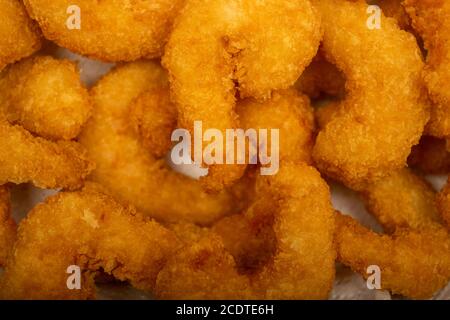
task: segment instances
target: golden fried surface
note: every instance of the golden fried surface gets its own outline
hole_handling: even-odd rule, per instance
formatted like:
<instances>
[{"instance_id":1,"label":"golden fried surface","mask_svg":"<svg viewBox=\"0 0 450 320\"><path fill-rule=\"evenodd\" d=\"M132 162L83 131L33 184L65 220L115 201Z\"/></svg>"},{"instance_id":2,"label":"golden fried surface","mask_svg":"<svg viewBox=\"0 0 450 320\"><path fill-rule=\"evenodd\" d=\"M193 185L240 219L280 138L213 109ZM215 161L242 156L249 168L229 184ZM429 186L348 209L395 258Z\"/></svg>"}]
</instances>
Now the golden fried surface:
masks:
<instances>
[{"instance_id":1,"label":"golden fried surface","mask_svg":"<svg viewBox=\"0 0 450 320\"><path fill-rule=\"evenodd\" d=\"M330 201L329 189L316 170L306 165L297 165L285 164L276 176L258 176L256 186L257 198L244 215L251 221L266 221L272 228L277 243L271 260L254 274L239 274L235 261L217 236L212 235L184 249L172 258L157 276L156 294L158 298L182 299L303 299L326 298L331 288L334 277L334 268L335 252L333 244L333 211Z\"/></svg>"},{"instance_id":2,"label":"golden fried surface","mask_svg":"<svg viewBox=\"0 0 450 320\"><path fill-rule=\"evenodd\" d=\"M89 185L83 191L62 193L49 198L43 203L34 208L20 225L18 232L18 239L14 246L13 253L7 262L5 272L0 281L0 297L10 299L83 299L95 297L94 275L96 271L102 270L120 280L129 282L137 288L149 290L153 287L158 272L168 257L176 250L178 243L174 235L154 221L146 220L132 209L121 206L110 197L99 191L98 187ZM69 274L65 272L70 265L77 265L83 270L80 290L69 290L66 284Z\"/></svg>"},{"instance_id":3,"label":"golden fried surface","mask_svg":"<svg viewBox=\"0 0 450 320\"><path fill-rule=\"evenodd\" d=\"M28 16L21 1L17 0L0 0L0 71L8 64L19 60L24 57L31 55L41 47L41 42L40 33L35 25Z\"/></svg>"},{"instance_id":4,"label":"golden fried surface","mask_svg":"<svg viewBox=\"0 0 450 320\"><path fill-rule=\"evenodd\" d=\"M441 0L405 0L404 5L412 20L413 26L424 40L425 47L428 52L427 59L427 65L424 74L425 81L431 98L436 105L432 109L430 122L427 127L427 134L439 137L450 136L450 74L448 71L450 68L450 2Z\"/></svg>"},{"instance_id":5,"label":"golden fried surface","mask_svg":"<svg viewBox=\"0 0 450 320\"><path fill-rule=\"evenodd\" d=\"M147 91L140 95L132 104L130 118L135 129L143 144L152 155L158 158L164 157L170 150L172 146L171 136L173 131L177 125L177 111L175 106L170 101L170 96L168 88L164 86L153 90Z\"/></svg>"},{"instance_id":6,"label":"golden fried surface","mask_svg":"<svg viewBox=\"0 0 450 320\"><path fill-rule=\"evenodd\" d=\"M28 59L11 66L0 75L0 110L4 112L10 122L19 124L29 131L45 138L56 140L61 139L70 140L77 136L90 115L92 107L88 93L79 81L79 73L74 63L67 60L57 60L47 55Z\"/></svg>"},{"instance_id":7,"label":"golden fried surface","mask_svg":"<svg viewBox=\"0 0 450 320\"><path fill-rule=\"evenodd\" d=\"M279 154L280 162L289 161L298 163L303 162L311 163L311 156L314 139L313 134L315 125L313 110L307 97L298 93L293 89L274 91L271 98L266 101L262 102L250 98L239 101L236 110L240 120L242 129L279 129ZM271 150L271 139L268 139L267 150Z\"/></svg>"},{"instance_id":8,"label":"golden fried surface","mask_svg":"<svg viewBox=\"0 0 450 320\"><path fill-rule=\"evenodd\" d=\"M417 229L438 228L442 225L435 204L435 192L431 186L422 178L415 174L410 170L406 168L401 170L393 172L384 178L367 186L362 193L365 200L367 208L371 214L373 214L387 232L391 233L398 229L405 228Z\"/></svg>"},{"instance_id":9,"label":"golden fried surface","mask_svg":"<svg viewBox=\"0 0 450 320\"><path fill-rule=\"evenodd\" d=\"M319 134L314 150L314 158L319 168L328 175L339 180L352 187L358 187L366 181L382 176L392 170L404 167L412 146L418 142L428 118L428 112L421 93L421 73L423 66L420 52L414 37L410 34L400 30L394 21L383 17L381 29L370 30L367 26L367 6L364 1L352 2L333 0L317 0L318 7L323 16L323 23L325 31L322 46L327 60L335 64L345 74L347 94L340 107L344 110L333 118Z\"/></svg>"},{"instance_id":10,"label":"golden fried surface","mask_svg":"<svg viewBox=\"0 0 450 320\"><path fill-rule=\"evenodd\" d=\"M38 22L45 37L61 46L90 57L106 61L130 61L145 57L156 57L161 55L174 19L185 0L163 0L141 1L119 0L98 1L84 0L24 0L25 5L31 17ZM67 22L73 13L68 13L68 8L77 5L80 9L80 30L67 28Z\"/></svg>"},{"instance_id":11,"label":"golden fried surface","mask_svg":"<svg viewBox=\"0 0 450 320\"><path fill-rule=\"evenodd\" d=\"M10 197L9 189L5 186L1 186L0 189L0 267L4 265L9 254L12 250L13 245L16 239L16 225L14 221L11 216Z\"/></svg>"},{"instance_id":12,"label":"golden fried surface","mask_svg":"<svg viewBox=\"0 0 450 320\"><path fill-rule=\"evenodd\" d=\"M308 0L265 0L256 2L247 0L194 0L188 2L177 18L165 52L163 64L169 71L172 95L178 109L180 127L192 130L195 121L202 121L203 130L214 128L224 132L228 129L239 128L239 124L235 109L237 90L242 98L248 97L267 98L274 89L284 89L294 84L299 76L315 55L319 44L321 32L319 16ZM220 190L236 181L243 175L244 167L237 165L218 165L209 166L209 174L203 180L206 189L212 191Z\"/></svg>"},{"instance_id":13,"label":"golden fried surface","mask_svg":"<svg viewBox=\"0 0 450 320\"><path fill-rule=\"evenodd\" d=\"M437 198L437 205L440 213L448 229L450 230L450 179L446 186L439 194Z\"/></svg>"},{"instance_id":14,"label":"golden fried surface","mask_svg":"<svg viewBox=\"0 0 450 320\"><path fill-rule=\"evenodd\" d=\"M376 265L381 268L381 283L382 289L416 299L424 299L431 298L433 294L446 285L450 279L450 236L443 228L423 230L404 230L396 232L393 236L379 235L367 229L348 216L337 214L336 219L336 241L338 253L338 260L360 274L364 277L368 277L367 266Z\"/></svg>"},{"instance_id":15,"label":"golden fried surface","mask_svg":"<svg viewBox=\"0 0 450 320\"><path fill-rule=\"evenodd\" d=\"M36 186L42 188L54 189L58 188L73 189L81 187L85 178L92 170L94 166L92 162L88 159L85 149L76 142L66 141L51 142L41 138L32 136L30 133L19 126L13 126L0 119L0 185L10 182L17 184L31 182Z\"/></svg>"},{"instance_id":16,"label":"golden fried surface","mask_svg":"<svg viewBox=\"0 0 450 320\"><path fill-rule=\"evenodd\" d=\"M92 93L94 104L94 114L80 136L80 141L88 150L88 154L96 162L96 169L89 178L104 185L118 199L132 204L145 214L162 221L171 222L177 222L186 221L203 224L209 224L226 214L232 212L236 204L229 192L223 192L216 195L209 195L203 192L199 182L177 173L168 167L165 160L153 157L146 147L142 145L130 122L130 109L135 99L144 92L167 84L166 75L162 68L154 62L135 62L118 67L105 77L93 88Z\"/></svg>"}]
</instances>

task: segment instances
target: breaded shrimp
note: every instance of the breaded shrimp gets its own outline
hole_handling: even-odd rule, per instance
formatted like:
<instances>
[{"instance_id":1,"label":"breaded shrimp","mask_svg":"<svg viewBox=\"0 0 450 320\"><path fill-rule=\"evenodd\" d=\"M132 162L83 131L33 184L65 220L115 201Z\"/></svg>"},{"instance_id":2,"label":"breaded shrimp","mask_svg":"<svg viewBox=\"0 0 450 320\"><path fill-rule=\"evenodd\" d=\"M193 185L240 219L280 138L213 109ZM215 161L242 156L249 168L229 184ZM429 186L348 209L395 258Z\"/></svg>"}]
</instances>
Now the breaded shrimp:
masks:
<instances>
[{"instance_id":1,"label":"breaded shrimp","mask_svg":"<svg viewBox=\"0 0 450 320\"><path fill-rule=\"evenodd\" d=\"M96 272L102 270L120 280L129 282L138 289L151 290L155 283L156 276L167 259L178 247L178 241L172 233L154 221L144 219L142 215L129 208L121 206L110 197L106 195L96 186L89 185L81 191L60 193L49 198L43 203L36 206L20 224L18 232L18 239L14 246L13 253L7 262L4 274L0 278L0 297L4 299L80 299L95 298L95 290L94 277ZM70 290L66 285L69 275L66 270L73 265L82 269L80 290Z\"/></svg>"},{"instance_id":2,"label":"breaded shrimp","mask_svg":"<svg viewBox=\"0 0 450 320\"><path fill-rule=\"evenodd\" d=\"M130 111L136 98L145 92L157 88L168 86L165 72L156 62L140 61L119 66L101 80L92 90L94 113L80 136L80 141L88 150L88 154L95 162L97 167L91 175L90 179L103 185L119 200L133 204L143 213L156 219L167 222L178 222L185 221L202 224L209 224L235 210L236 202L230 193L225 191L216 195L208 195L203 191L199 182L175 172L165 163L165 159L152 156L150 151L143 145L130 120Z\"/></svg>"},{"instance_id":3,"label":"breaded shrimp","mask_svg":"<svg viewBox=\"0 0 450 320\"><path fill-rule=\"evenodd\" d=\"M276 245L273 255L269 261L253 274L240 274L233 258L217 236L212 235L184 249L172 258L158 275L155 293L159 298L170 299L322 299L327 297L333 283L335 252L333 245L333 211L330 201L329 189L316 170L303 164L297 165L287 164L282 166L279 173L273 176L258 176L256 186L257 199L245 213L245 219L264 221L272 226Z\"/></svg>"},{"instance_id":4,"label":"breaded shrimp","mask_svg":"<svg viewBox=\"0 0 450 320\"><path fill-rule=\"evenodd\" d=\"M57 60L47 55L28 59L11 66L0 75L0 112L4 112L9 122L19 124L29 131L45 138L55 140L63 139L68 140L75 138L80 132L82 127L90 116L92 107L88 93L81 83L79 77L79 73L74 63L67 60Z\"/></svg>"},{"instance_id":5,"label":"breaded shrimp","mask_svg":"<svg viewBox=\"0 0 450 320\"><path fill-rule=\"evenodd\" d=\"M371 274L366 272L369 266L375 265L381 268L381 289L416 299L427 299L450 282L450 238L448 232L442 228L436 229L414 230L409 229L397 231L393 236L380 235L368 230L350 217L337 214L336 219L336 241L338 253L338 260L366 278Z\"/></svg>"},{"instance_id":6,"label":"breaded shrimp","mask_svg":"<svg viewBox=\"0 0 450 320\"><path fill-rule=\"evenodd\" d=\"M40 49L41 45L41 41L40 32L38 28L28 16L23 6L22 1L16 0L0 0L0 71L8 64L12 63L30 55Z\"/></svg>"},{"instance_id":7,"label":"breaded shrimp","mask_svg":"<svg viewBox=\"0 0 450 320\"><path fill-rule=\"evenodd\" d=\"M406 168L401 170L393 172L386 177L374 183L368 185L362 192L368 211L375 216L387 232L392 233L397 229L408 228L420 230L430 228L438 228L442 226L441 221L435 203L436 194L432 187L422 178L415 174L410 170Z\"/></svg>"},{"instance_id":8,"label":"breaded shrimp","mask_svg":"<svg viewBox=\"0 0 450 320\"><path fill-rule=\"evenodd\" d=\"M239 121L235 110L237 93L242 97L268 98L273 90L284 89L294 84L305 68L316 54L321 36L320 19L317 12L308 0L264 0L260 1L246 0L190 0L177 18L164 55L163 64L169 71L172 96L179 112L179 127L193 131L194 121L201 121L203 130L214 129L220 130L225 135L225 130L239 128ZM201 180L208 191L218 191L238 180L243 175L245 166L234 164L223 165L227 154L234 151L234 146L226 146L223 150L223 161L209 166L209 174ZM200 161L203 151L200 147L194 154L194 158Z\"/></svg>"},{"instance_id":9,"label":"breaded shrimp","mask_svg":"<svg viewBox=\"0 0 450 320\"><path fill-rule=\"evenodd\" d=\"M174 19L185 0L158 0L146 1L114 0L102 1L80 0L24 0L25 5L31 17L38 22L45 37L61 46L77 53L101 60L113 62L118 61L131 61L141 58L153 58L161 55ZM76 22L80 22L79 29Z\"/></svg>"},{"instance_id":10,"label":"breaded shrimp","mask_svg":"<svg viewBox=\"0 0 450 320\"><path fill-rule=\"evenodd\" d=\"M13 245L16 239L16 224L12 218L11 215L10 194L7 186L0 186L0 267L4 266L7 258L10 252L12 251Z\"/></svg>"},{"instance_id":11,"label":"breaded shrimp","mask_svg":"<svg viewBox=\"0 0 450 320\"><path fill-rule=\"evenodd\" d=\"M426 67L424 73L425 80L431 99L435 104L432 109L431 115L431 119L427 126L427 134L438 137L445 137L450 136L450 74L449 70L450 66L450 2L441 0L405 0L404 3L406 9L412 20L412 24L415 29L423 39L425 48L428 53Z\"/></svg>"},{"instance_id":12,"label":"breaded shrimp","mask_svg":"<svg viewBox=\"0 0 450 320\"><path fill-rule=\"evenodd\" d=\"M410 34L399 29L395 22L382 16L381 28L371 30L367 25L367 6L365 1L316 0L315 3L323 16L324 36L322 47L327 60L335 64L345 74L347 94L340 104L338 115L332 119L318 135L313 155L317 165L322 172L356 189L365 183L384 176L387 172L404 167L412 146L418 143L429 117L427 105L422 93L422 85L421 74L423 67L420 50L414 37Z\"/></svg>"},{"instance_id":13,"label":"breaded shrimp","mask_svg":"<svg viewBox=\"0 0 450 320\"><path fill-rule=\"evenodd\" d=\"M55 188L74 189L82 186L85 178L93 170L94 165L88 158L85 150L79 143L68 141L64 141L52 142L39 137L35 137L21 127L11 125L4 120L0 120L0 185L10 182L17 184L31 182L36 186L42 188L57 189Z\"/></svg>"}]
</instances>

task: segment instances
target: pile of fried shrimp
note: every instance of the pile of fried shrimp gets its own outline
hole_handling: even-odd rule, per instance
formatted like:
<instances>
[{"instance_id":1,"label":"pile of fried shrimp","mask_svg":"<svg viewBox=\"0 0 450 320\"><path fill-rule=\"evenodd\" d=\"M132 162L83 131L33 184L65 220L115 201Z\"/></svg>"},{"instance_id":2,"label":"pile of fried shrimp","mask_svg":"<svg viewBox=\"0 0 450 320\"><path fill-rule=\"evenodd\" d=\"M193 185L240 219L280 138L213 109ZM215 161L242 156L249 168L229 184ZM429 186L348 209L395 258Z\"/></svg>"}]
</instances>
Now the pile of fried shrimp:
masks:
<instances>
[{"instance_id":1,"label":"pile of fried shrimp","mask_svg":"<svg viewBox=\"0 0 450 320\"><path fill-rule=\"evenodd\" d=\"M0 299L96 299L99 282L122 282L159 299L329 299L336 284L336 268L343 266L367 280L367 290L381 290L399 298L434 299L450 282L450 180L441 191L429 184L429 175L447 176L450 170L450 1L434 0L156 0L149 1L31 0L0 0L0 269ZM196 163L207 172L198 179L180 173L168 159L174 144L171 133L180 128L192 133L196 122L225 135L228 129L279 129L279 141L266 139L264 149L278 143L279 168L275 175L260 174L265 163L246 161L238 164ZM349 214L333 207L330 188L335 184L353 191L382 228L376 232ZM115 65L90 88L80 80L81 69L74 61L58 58L48 48L63 48L78 56ZM20 222L12 217L12 192L22 183L53 192L34 207ZM71 287L68 278L73 266L81 270L78 288ZM205 150L193 148L191 158ZM381 279L374 283L373 266Z\"/></svg>"}]
</instances>

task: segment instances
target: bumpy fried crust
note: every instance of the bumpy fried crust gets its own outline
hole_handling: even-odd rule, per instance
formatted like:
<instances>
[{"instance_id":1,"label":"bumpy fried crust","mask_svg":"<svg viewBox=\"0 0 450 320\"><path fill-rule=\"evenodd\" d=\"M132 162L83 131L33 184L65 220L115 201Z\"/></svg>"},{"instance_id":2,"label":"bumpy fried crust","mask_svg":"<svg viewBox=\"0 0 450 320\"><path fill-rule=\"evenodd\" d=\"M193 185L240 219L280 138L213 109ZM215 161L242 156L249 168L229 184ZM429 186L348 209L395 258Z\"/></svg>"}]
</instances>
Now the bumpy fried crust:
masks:
<instances>
[{"instance_id":1,"label":"bumpy fried crust","mask_svg":"<svg viewBox=\"0 0 450 320\"><path fill-rule=\"evenodd\" d=\"M12 63L32 54L41 48L41 39L38 29L28 16L20 0L0 0L0 72L7 64Z\"/></svg>"},{"instance_id":2,"label":"bumpy fried crust","mask_svg":"<svg viewBox=\"0 0 450 320\"><path fill-rule=\"evenodd\" d=\"M142 1L114 0L105 1L77 0L24 0L25 5L31 17L38 22L45 37L61 46L69 49L80 54L106 61L130 61L145 57L156 57L161 55L174 19L185 0L164 0ZM72 30L67 25L74 13L73 11L67 11L77 5L80 9L80 30Z\"/></svg>"},{"instance_id":3,"label":"bumpy fried crust","mask_svg":"<svg viewBox=\"0 0 450 320\"><path fill-rule=\"evenodd\" d=\"M30 133L19 126L12 126L5 121L0 119L0 185L10 182L17 184L31 182L37 187L53 189L59 188L72 189L76 189L83 185L83 181L92 170L94 166L92 162L88 159L85 149L76 142L66 141L53 142L37 137L33 137Z\"/></svg>"},{"instance_id":4,"label":"bumpy fried crust","mask_svg":"<svg viewBox=\"0 0 450 320\"><path fill-rule=\"evenodd\" d=\"M11 216L10 197L9 189L5 186L0 186L0 267L4 265L9 254L13 247L16 237L16 225L14 221Z\"/></svg>"},{"instance_id":5,"label":"bumpy fried crust","mask_svg":"<svg viewBox=\"0 0 450 320\"><path fill-rule=\"evenodd\" d=\"M305 165L295 165L285 164L275 176L257 176L257 199L245 213L245 217L251 221L265 221L271 225L276 239L276 249L270 261L254 274L248 275L239 274L234 259L224 247L220 239L214 236L207 237L195 244L186 248L172 258L159 274L157 279L156 294L159 298L218 299L240 298L253 299L303 299L326 298L331 288L334 276L333 215L328 187L316 170Z\"/></svg>"},{"instance_id":6,"label":"bumpy fried crust","mask_svg":"<svg viewBox=\"0 0 450 320\"><path fill-rule=\"evenodd\" d=\"M314 151L314 158L319 168L328 175L341 181L351 187L356 188L367 181L380 177L392 170L404 167L412 146L418 142L428 118L428 110L422 96L421 72L423 67L420 50L413 36L407 32L401 31L393 20L382 17L382 28L371 30L367 27L367 6L364 1L353 2L334 0L315 0L322 14L325 32L322 47L328 61L334 63L346 76L347 95L339 107L343 110L319 133Z\"/></svg>"},{"instance_id":7,"label":"bumpy fried crust","mask_svg":"<svg viewBox=\"0 0 450 320\"><path fill-rule=\"evenodd\" d=\"M336 218L336 241L338 253L338 260L366 278L371 274L367 274L367 266L376 265L381 268L381 285L383 290L389 290L394 293L417 299L429 298L436 292L447 284L450 279L450 238L445 229L409 230L398 231L393 236L379 235L367 229L351 218L338 214Z\"/></svg>"},{"instance_id":8,"label":"bumpy fried crust","mask_svg":"<svg viewBox=\"0 0 450 320\"><path fill-rule=\"evenodd\" d=\"M11 66L0 75L0 105L10 122L19 124L29 131L45 138L56 140L61 139L69 140L75 138L90 115L92 108L87 90L80 84L79 73L74 63L67 60L59 60L46 56L41 57L31 58Z\"/></svg>"},{"instance_id":9,"label":"bumpy fried crust","mask_svg":"<svg viewBox=\"0 0 450 320\"><path fill-rule=\"evenodd\" d=\"M446 186L439 194L437 198L437 205L442 218L446 224L447 228L450 229L450 179Z\"/></svg>"},{"instance_id":10,"label":"bumpy fried crust","mask_svg":"<svg viewBox=\"0 0 450 320\"><path fill-rule=\"evenodd\" d=\"M319 52L309 66L305 70L295 85L296 88L311 98L319 98L322 93L330 96L339 97L343 97L345 93L345 79L342 73L332 64L327 61L320 52Z\"/></svg>"},{"instance_id":11,"label":"bumpy fried crust","mask_svg":"<svg viewBox=\"0 0 450 320\"><path fill-rule=\"evenodd\" d=\"M161 158L165 156L172 146L171 135L177 124L177 112L176 108L170 101L170 95L167 87L161 87L143 93L135 100L130 111L130 118L133 126L136 132L140 137L143 144L154 157Z\"/></svg>"},{"instance_id":12,"label":"bumpy fried crust","mask_svg":"<svg viewBox=\"0 0 450 320\"><path fill-rule=\"evenodd\" d=\"M145 91L167 85L166 74L160 66L153 62L135 62L118 67L105 77L93 88L92 93L94 105L94 114L79 137L80 141L88 150L89 155L96 163L97 167L90 177L94 181L98 182L106 187L116 198L133 204L143 213L160 220L168 222L177 222L186 221L203 224L208 224L233 211L236 204L230 194L226 192L211 196L203 192L199 182L177 173L168 167L164 159L155 158L150 153L141 143L139 138L133 129L129 119L133 101Z\"/></svg>"},{"instance_id":13,"label":"bumpy fried crust","mask_svg":"<svg viewBox=\"0 0 450 320\"><path fill-rule=\"evenodd\" d=\"M104 194L95 186L88 186L82 192L62 193L49 198L43 203L34 208L20 224L18 234L18 239L14 246L13 253L8 260L0 285L0 297L10 299L83 299L95 297L94 275L96 271L102 270L120 280L129 281L135 287L146 290L152 289L158 272L167 259L179 247L176 238L170 231L153 221L146 220L132 209L122 207L110 197ZM69 290L66 285L69 275L66 271L70 265L78 265L82 269L81 290Z\"/></svg>"},{"instance_id":14,"label":"bumpy fried crust","mask_svg":"<svg viewBox=\"0 0 450 320\"><path fill-rule=\"evenodd\" d=\"M441 139L430 136L423 136L420 141L420 143L412 148L412 151L408 159L408 165L417 169L425 173L434 174L446 174L450 172L450 152L446 148L446 140Z\"/></svg>"},{"instance_id":15,"label":"bumpy fried crust","mask_svg":"<svg viewBox=\"0 0 450 320\"><path fill-rule=\"evenodd\" d=\"M272 90L284 89L292 85L312 59L318 48L321 32L319 16L308 0L265 0L261 1L237 0L228 1L202 0L193 0L188 3L177 18L167 46L163 62L170 73L171 91L179 112L180 127L192 130L195 121L202 121L204 131L210 128L221 130L224 134L226 129L238 128L239 124L235 110L235 95L238 90L241 97L267 98ZM206 189L212 191L220 190L242 177L245 167L237 165L214 165L209 167L209 174L203 180Z\"/></svg>"},{"instance_id":16,"label":"bumpy fried crust","mask_svg":"<svg viewBox=\"0 0 450 320\"><path fill-rule=\"evenodd\" d=\"M427 127L427 134L439 137L443 137L450 136L450 74L448 70L450 69L450 2L439 0L405 0L404 5L412 20L413 26L424 40L424 46L428 52L427 59L427 65L424 74L427 87L431 98L436 105L432 108L431 119Z\"/></svg>"},{"instance_id":17,"label":"bumpy fried crust","mask_svg":"<svg viewBox=\"0 0 450 320\"><path fill-rule=\"evenodd\" d=\"M367 208L371 214L375 216L387 232L391 233L398 229L405 228L420 229L438 228L442 225L435 204L435 192L431 186L422 178L416 175L407 168L394 172L382 179L372 184L369 184L362 193L365 199Z\"/></svg>"},{"instance_id":18,"label":"bumpy fried crust","mask_svg":"<svg viewBox=\"0 0 450 320\"><path fill-rule=\"evenodd\" d=\"M280 162L288 161L298 163L302 162L311 163L311 156L314 139L313 135L315 127L314 116L313 110L307 97L298 93L293 89L287 89L273 92L272 97L266 101L260 102L254 99L246 99L239 102L236 110L240 120L242 129L279 129L279 154ZM268 139L267 149L271 150L271 140Z\"/></svg>"}]
</instances>

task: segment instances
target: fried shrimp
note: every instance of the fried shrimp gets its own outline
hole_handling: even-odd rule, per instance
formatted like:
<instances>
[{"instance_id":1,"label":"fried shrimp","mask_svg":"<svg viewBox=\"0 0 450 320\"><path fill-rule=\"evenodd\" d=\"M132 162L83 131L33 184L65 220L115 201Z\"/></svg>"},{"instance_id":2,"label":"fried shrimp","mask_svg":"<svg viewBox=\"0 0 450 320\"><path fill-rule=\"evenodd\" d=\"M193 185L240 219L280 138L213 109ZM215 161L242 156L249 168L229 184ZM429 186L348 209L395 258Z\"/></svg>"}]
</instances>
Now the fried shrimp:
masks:
<instances>
[{"instance_id":1,"label":"fried shrimp","mask_svg":"<svg viewBox=\"0 0 450 320\"><path fill-rule=\"evenodd\" d=\"M45 37L63 47L80 54L106 61L130 61L145 57L150 58L157 57L161 55L174 19L185 0L160 0L144 1L114 0L105 1L77 0L24 0L25 5L31 17L38 22ZM79 28L75 23L79 21Z\"/></svg>"},{"instance_id":2,"label":"fried shrimp","mask_svg":"<svg viewBox=\"0 0 450 320\"><path fill-rule=\"evenodd\" d=\"M177 125L177 112L176 108L170 101L170 96L168 88L164 86L142 93L134 102L131 111L130 117L136 132L140 137L142 142L149 152L154 156L160 158L164 157L170 149L172 145L171 136L173 131Z\"/></svg>"},{"instance_id":3,"label":"fried shrimp","mask_svg":"<svg viewBox=\"0 0 450 320\"><path fill-rule=\"evenodd\" d=\"M8 64L12 63L30 55L40 49L41 45L41 40L39 30L28 16L21 1L17 0L0 0L0 71Z\"/></svg>"},{"instance_id":4,"label":"fried shrimp","mask_svg":"<svg viewBox=\"0 0 450 320\"><path fill-rule=\"evenodd\" d=\"M334 277L334 267L335 253L333 245L333 211L330 201L329 189L316 170L303 164L297 165L285 164L275 176L257 176L256 191L257 198L243 216L251 221L265 221L272 226L276 242L276 247L270 260L256 272L250 275L239 273L232 255L227 251L219 237L212 235L184 249L168 261L158 276L155 290L157 297L167 299L240 299L303 299L326 298L331 288Z\"/></svg>"},{"instance_id":5,"label":"fried shrimp","mask_svg":"<svg viewBox=\"0 0 450 320\"><path fill-rule=\"evenodd\" d=\"M204 130L213 129L220 130L225 135L225 130L239 128L239 121L235 110L236 102L235 96L238 91L241 98L251 97L260 98L269 98L273 90L284 89L293 85L304 69L311 61L317 51L321 35L320 19L316 11L308 0L266 0L260 1L236 0L229 1L193 0L188 2L177 18L162 62L169 71L172 96L179 112L179 126L192 131L196 121L201 121ZM208 191L216 191L230 185L242 176L245 166L235 165L223 165L216 163L209 166L209 174L201 180ZM234 151L234 146L224 146L223 151L223 164L227 154ZM202 159L203 150L199 148L194 154L194 159Z\"/></svg>"},{"instance_id":6,"label":"fried shrimp","mask_svg":"<svg viewBox=\"0 0 450 320\"><path fill-rule=\"evenodd\" d=\"M204 192L199 182L175 172L165 163L165 159L154 157L148 149L143 145L130 120L130 111L134 105L135 99L145 92L161 87L167 86L166 74L160 66L153 62L145 62L141 61L120 66L104 77L92 90L94 112L80 136L80 142L87 148L89 156L96 162L96 170L91 174L90 179L103 185L118 199L132 204L145 214L162 221L169 222L178 222L185 221L202 224L210 224L225 215L235 210L236 203L230 193L224 191L216 195L209 195ZM168 106L161 105L161 109Z\"/></svg>"},{"instance_id":7,"label":"fried shrimp","mask_svg":"<svg viewBox=\"0 0 450 320\"><path fill-rule=\"evenodd\" d=\"M431 119L427 126L427 134L438 137L445 137L450 136L450 75L449 71L450 65L450 47L449 43L450 21L450 4L448 1L436 0L406 0L404 3L405 7L411 18L413 26L423 39L425 48L428 51L426 67L424 72L424 76L431 100L436 104L431 111Z\"/></svg>"},{"instance_id":8,"label":"fried shrimp","mask_svg":"<svg viewBox=\"0 0 450 320\"><path fill-rule=\"evenodd\" d=\"M406 168L392 173L383 179L371 184L366 188L362 192L368 211L376 217L386 231L391 233L398 229L405 228L418 229L418 230L441 227L441 221L435 203L435 192L431 186L422 178L416 175L410 170Z\"/></svg>"},{"instance_id":9,"label":"fried shrimp","mask_svg":"<svg viewBox=\"0 0 450 320\"><path fill-rule=\"evenodd\" d=\"M439 194L437 198L437 205L442 218L444 221L448 229L450 230L450 178L446 186Z\"/></svg>"},{"instance_id":10,"label":"fried shrimp","mask_svg":"<svg viewBox=\"0 0 450 320\"><path fill-rule=\"evenodd\" d=\"M120 280L129 282L138 289L151 290L154 285L156 276L166 260L178 248L178 241L172 233L154 221L144 219L142 215L129 208L124 207L115 202L110 196L104 194L97 186L87 185L82 191L61 193L49 198L43 203L35 207L21 223L18 232L18 239L13 248L13 253L7 261L5 272L0 279L0 297L8 299L80 299L95 298L94 276L96 272L102 270ZM69 266L77 266L82 270L81 290L69 290L67 284Z\"/></svg>"},{"instance_id":11,"label":"fried shrimp","mask_svg":"<svg viewBox=\"0 0 450 320\"><path fill-rule=\"evenodd\" d=\"M27 59L11 66L0 75L0 107L10 122L19 124L29 131L45 138L56 140L62 139L69 140L77 136L90 115L92 107L87 90L80 84L79 74L74 63L67 60L59 60L46 56Z\"/></svg>"},{"instance_id":12,"label":"fried shrimp","mask_svg":"<svg viewBox=\"0 0 450 320\"><path fill-rule=\"evenodd\" d=\"M0 186L0 267L5 265L6 260L9 254L13 247L16 237L16 225L14 221L11 216L10 195L8 188L5 186Z\"/></svg>"},{"instance_id":13,"label":"fried shrimp","mask_svg":"<svg viewBox=\"0 0 450 320\"><path fill-rule=\"evenodd\" d=\"M416 299L424 299L429 298L436 292L447 284L450 279L450 237L444 228L417 230L408 229L397 231L393 236L380 235L368 230L350 217L337 214L336 221L336 234L335 238L338 252L338 260L366 278L370 275L367 271L368 266L375 265L381 268L381 289Z\"/></svg>"},{"instance_id":14,"label":"fried shrimp","mask_svg":"<svg viewBox=\"0 0 450 320\"><path fill-rule=\"evenodd\" d=\"M318 134L313 156L321 171L353 188L358 188L367 181L381 177L390 171L404 167L412 146L418 143L429 116L427 105L422 96L421 74L423 66L420 50L414 37L410 34L400 30L394 20L382 18L382 28L372 30L367 27L367 5L362 1L355 2L332 0L316 0L315 3L323 15L324 35L322 46L326 59L336 65L345 74L347 94L339 105L340 112Z\"/></svg>"},{"instance_id":15,"label":"fried shrimp","mask_svg":"<svg viewBox=\"0 0 450 320\"><path fill-rule=\"evenodd\" d=\"M13 126L9 124L4 120L0 120L0 168L0 185L10 182L17 184L31 182L36 186L42 188L54 189L58 188L71 189L76 189L83 185L83 181L92 170L94 166L92 162L88 159L85 149L76 142L68 141L64 141L52 142L39 137L34 137L30 133L19 126Z\"/></svg>"}]
</instances>

